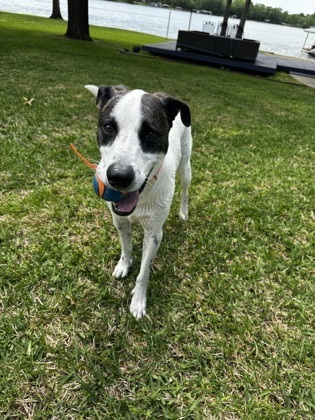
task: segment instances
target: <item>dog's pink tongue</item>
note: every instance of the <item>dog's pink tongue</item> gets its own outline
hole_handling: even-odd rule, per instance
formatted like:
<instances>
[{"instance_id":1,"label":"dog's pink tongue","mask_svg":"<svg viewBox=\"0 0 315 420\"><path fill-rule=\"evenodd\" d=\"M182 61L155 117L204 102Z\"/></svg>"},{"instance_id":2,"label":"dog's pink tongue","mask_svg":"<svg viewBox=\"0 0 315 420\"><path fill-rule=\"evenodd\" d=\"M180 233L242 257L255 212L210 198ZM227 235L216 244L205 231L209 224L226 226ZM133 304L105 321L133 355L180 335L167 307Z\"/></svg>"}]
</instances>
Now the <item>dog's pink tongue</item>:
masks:
<instances>
[{"instance_id":1,"label":"dog's pink tongue","mask_svg":"<svg viewBox=\"0 0 315 420\"><path fill-rule=\"evenodd\" d=\"M115 203L118 210L123 213L128 213L132 211L137 204L137 203L139 199L139 191L135 191L133 192L127 193L122 199Z\"/></svg>"}]
</instances>

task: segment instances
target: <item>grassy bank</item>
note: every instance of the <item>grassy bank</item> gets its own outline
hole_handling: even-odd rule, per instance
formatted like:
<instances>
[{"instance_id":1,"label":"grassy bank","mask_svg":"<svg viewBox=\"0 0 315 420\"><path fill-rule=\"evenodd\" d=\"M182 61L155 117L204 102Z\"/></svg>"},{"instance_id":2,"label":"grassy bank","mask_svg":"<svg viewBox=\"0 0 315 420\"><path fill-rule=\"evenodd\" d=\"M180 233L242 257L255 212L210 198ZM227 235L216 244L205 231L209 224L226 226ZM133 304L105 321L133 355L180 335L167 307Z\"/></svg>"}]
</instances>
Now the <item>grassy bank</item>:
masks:
<instances>
[{"instance_id":1,"label":"grassy bank","mask_svg":"<svg viewBox=\"0 0 315 420\"><path fill-rule=\"evenodd\" d=\"M0 138L1 146L0 247L0 412L2 418L115 419L211 419L312 419L315 412L314 375L314 115L315 90L303 86L151 57L146 55L121 54L119 50L154 41L154 37L110 29L90 28L94 43L74 42L64 38L65 22L0 13L0 37L2 44L1 77ZM188 102L192 110L194 143L190 217L186 224L177 219L178 194L166 225L164 238L152 271L148 300L148 318L137 322L129 315L128 306L140 259L141 231L135 227L135 266L126 281L113 279L111 273L121 250L105 204L96 198L91 186L92 173L69 152L69 143L74 142L91 161L99 158L95 137L97 114L93 97L82 88L86 84L123 84L151 91L163 90Z\"/></svg>"}]
</instances>

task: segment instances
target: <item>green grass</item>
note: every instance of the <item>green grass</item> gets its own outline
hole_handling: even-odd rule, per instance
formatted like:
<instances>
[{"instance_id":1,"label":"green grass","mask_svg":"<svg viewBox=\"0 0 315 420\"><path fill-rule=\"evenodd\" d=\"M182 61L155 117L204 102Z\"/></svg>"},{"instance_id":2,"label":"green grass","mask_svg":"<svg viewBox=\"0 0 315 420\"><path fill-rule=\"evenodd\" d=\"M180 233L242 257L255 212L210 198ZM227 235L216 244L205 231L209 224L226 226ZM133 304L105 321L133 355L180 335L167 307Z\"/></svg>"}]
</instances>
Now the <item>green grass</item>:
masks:
<instances>
[{"instance_id":1,"label":"green grass","mask_svg":"<svg viewBox=\"0 0 315 420\"><path fill-rule=\"evenodd\" d=\"M0 181L0 417L6 419L285 419L310 419L315 417L314 336L314 195L314 115L315 89L281 82L294 80L285 76L272 80L151 57L145 54L121 54L118 50L154 41L155 37L103 28L90 28L94 43L75 42L64 38L65 22L0 13L0 38L2 43L0 128L1 154ZM177 219L178 193L165 226L164 239L152 269L148 299L148 318L136 322L129 313L130 294L138 271L141 249L141 231L135 227L135 260L133 270L126 280L116 280L110 275L121 250L105 204L96 198L91 186L92 173L69 151L69 143L74 142L85 155L96 162L99 157L95 139L97 113L93 98L82 86L88 84L123 84L151 91L162 90L187 101L192 110L194 142L190 218L184 223Z\"/></svg>"}]
</instances>

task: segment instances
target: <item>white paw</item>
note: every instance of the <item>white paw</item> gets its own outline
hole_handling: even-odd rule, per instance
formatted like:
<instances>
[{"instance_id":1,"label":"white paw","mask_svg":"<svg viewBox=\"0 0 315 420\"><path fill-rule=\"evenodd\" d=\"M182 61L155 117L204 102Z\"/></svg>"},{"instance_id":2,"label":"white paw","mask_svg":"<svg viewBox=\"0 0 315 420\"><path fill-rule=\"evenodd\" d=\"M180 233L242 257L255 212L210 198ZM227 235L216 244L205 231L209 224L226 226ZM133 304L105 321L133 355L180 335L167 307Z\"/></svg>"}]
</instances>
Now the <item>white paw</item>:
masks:
<instances>
[{"instance_id":1,"label":"white paw","mask_svg":"<svg viewBox=\"0 0 315 420\"><path fill-rule=\"evenodd\" d=\"M183 220L187 220L188 218L188 211L182 211L182 208L179 212L179 217Z\"/></svg>"},{"instance_id":2,"label":"white paw","mask_svg":"<svg viewBox=\"0 0 315 420\"><path fill-rule=\"evenodd\" d=\"M126 277L129 271L130 265L131 267L132 260L127 259L127 260L124 258L120 258L120 259L113 272L113 276L117 278L121 278Z\"/></svg>"},{"instance_id":3,"label":"white paw","mask_svg":"<svg viewBox=\"0 0 315 420\"><path fill-rule=\"evenodd\" d=\"M137 319L141 319L145 314L146 316L146 291L142 288L136 286L133 290L132 293L133 295L130 306L130 311L133 316Z\"/></svg>"}]
</instances>

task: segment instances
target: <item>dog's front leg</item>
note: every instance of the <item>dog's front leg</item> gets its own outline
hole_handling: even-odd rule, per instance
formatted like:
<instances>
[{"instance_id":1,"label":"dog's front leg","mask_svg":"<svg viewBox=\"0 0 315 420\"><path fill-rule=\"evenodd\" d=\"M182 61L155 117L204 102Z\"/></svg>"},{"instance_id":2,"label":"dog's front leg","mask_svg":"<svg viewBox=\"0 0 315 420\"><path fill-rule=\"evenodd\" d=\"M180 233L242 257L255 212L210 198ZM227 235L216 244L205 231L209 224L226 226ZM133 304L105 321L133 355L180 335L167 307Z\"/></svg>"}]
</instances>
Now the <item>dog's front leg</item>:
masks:
<instances>
[{"instance_id":1,"label":"dog's front leg","mask_svg":"<svg viewBox=\"0 0 315 420\"><path fill-rule=\"evenodd\" d=\"M146 313L147 289L150 271L151 262L152 262L160 245L162 238L163 234L162 229L158 232L146 231L144 232L144 236L142 257L140 271L136 281L136 284L132 292L133 295L130 307L130 310L133 316L137 319L142 318Z\"/></svg>"},{"instance_id":2,"label":"dog's front leg","mask_svg":"<svg viewBox=\"0 0 315 420\"><path fill-rule=\"evenodd\" d=\"M129 220L125 217L118 217L114 215L113 218L114 225L118 232L121 244L121 256L119 261L114 270L113 275L114 277L119 278L127 276L130 267L132 263L132 253L131 230L131 225Z\"/></svg>"}]
</instances>

